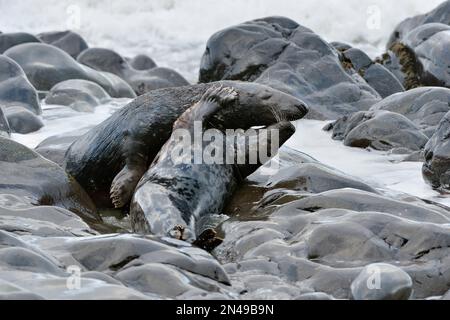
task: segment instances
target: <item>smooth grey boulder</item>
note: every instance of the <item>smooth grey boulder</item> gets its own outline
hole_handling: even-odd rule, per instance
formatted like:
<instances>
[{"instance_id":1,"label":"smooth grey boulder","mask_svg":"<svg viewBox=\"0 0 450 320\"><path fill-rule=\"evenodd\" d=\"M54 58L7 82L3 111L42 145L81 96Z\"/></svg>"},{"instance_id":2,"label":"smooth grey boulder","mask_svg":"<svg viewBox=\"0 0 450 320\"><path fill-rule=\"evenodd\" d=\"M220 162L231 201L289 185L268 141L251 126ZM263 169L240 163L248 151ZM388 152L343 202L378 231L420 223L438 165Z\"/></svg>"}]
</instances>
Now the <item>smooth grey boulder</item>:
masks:
<instances>
[{"instance_id":1,"label":"smooth grey boulder","mask_svg":"<svg viewBox=\"0 0 450 320\"><path fill-rule=\"evenodd\" d=\"M450 112L448 112L441 121L435 133L431 138L425 147L424 154L425 158L425 162L422 169L422 173L425 180L428 183L434 188L444 190L442 191L450 190Z\"/></svg>"},{"instance_id":2,"label":"smooth grey boulder","mask_svg":"<svg viewBox=\"0 0 450 320\"><path fill-rule=\"evenodd\" d=\"M446 0L441 4L437 7L431 11L425 14L419 15L406 19L399 24L395 29L392 34L387 44L387 49L389 49L394 43L402 40L409 32L418 27L422 25L433 23L442 23L440 24L450 25L450 1Z\"/></svg>"},{"instance_id":3,"label":"smooth grey boulder","mask_svg":"<svg viewBox=\"0 0 450 320\"><path fill-rule=\"evenodd\" d=\"M75 60L80 53L88 48L87 42L78 34L69 30L64 31L58 31L46 32L38 34L37 37L43 42L52 45L61 49L71 55Z\"/></svg>"},{"instance_id":4,"label":"smooth grey boulder","mask_svg":"<svg viewBox=\"0 0 450 320\"><path fill-rule=\"evenodd\" d=\"M388 51L378 61L387 67L402 82L405 88L409 89L422 86L437 86L450 87L450 74L448 68L448 58L450 51L450 28L448 24L450 6L447 1L445 5L440 7L442 16L412 24L400 31L396 31L388 45Z\"/></svg>"},{"instance_id":5,"label":"smooth grey boulder","mask_svg":"<svg viewBox=\"0 0 450 320\"><path fill-rule=\"evenodd\" d=\"M137 70L148 70L157 67L156 63L151 58L146 55L142 54L136 56L128 61L132 68L136 69Z\"/></svg>"},{"instance_id":6,"label":"smooth grey boulder","mask_svg":"<svg viewBox=\"0 0 450 320\"><path fill-rule=\"evenodd\" d=\"M32 112L25 108L20 106L13 106L6 108L5 113L7 119L10 127L11 131L15 133L26 134L38 131L44 126L44 124L41 119Z\"/></svg>"},{"instance_id":7,"label":"smooth grey boulder","mask_svg":"<svg viewBox=\"0 0 450 320\"><path fill-rule=\"evenodd\" d=\"M0 33L0 54L2 54L9 49L17 45L25 43L37 43L41 42L38 38L33 35L27 33L19 32L17 33Z\"/></svg>"},{"instance_id":8,"label":"smooth grey boulder","mask_svg":"<svg viewBox=\"0 0 450 320\"><path fill-rule=\"evenodd\" d=\"M290 19L282 17L269 17L251 21L219 31L210 38L201 62L199 82L210 82L227 79L232 80L252 81L270 86L299 98L309 106L310 110L307 116L313 119L335 119L359 111L368 109L375 103L381 100L381 96L356 72L350 72L340 59L340 52L309 29L299 25Z\"/></svg>"},{"instance_id":9,"label":"smooth grey boulder","mask_svg":"<svg viewBox=\"0 0 450 320\"><path fill-rule=\"evenodd\" d=\"M13 60L1 54L0 59L0 108L6 109L12 106L16 107L21 106L38 115L42 113L42 112L37 92L33 86L28 80L26 75L20 66Z\"/></svg>"},{"instance_id":10,"label":"smooth grey boulder","mask_svg":"<svg viewBox=\"0 0 450 320\"><path fill-rule=\"evenodd\" d=\"M400 268L387 264L380 264L373 264L365 267L358 277L353 281L351 287L352 295L355 300L407 300L411 297L413 284L410 276Z\"/></svg>"},{"instance_id":11,"label":"smooth grey boulder","mask_svg":"<svg viewBox=\"0 0 450 320\"><path fill-rule=\"evenodd\" d=\"M386 111L368 111L366 112L360 112L356 113L347 119L347 124L343 134L341 134L342 127L336 126L336 132L332 134L335 139L342 136L345 145L353 147L364 148L372 147L377 150L387 151L396 148L406 148L412 151L417 151L422 150L428 141L428 137L420 131L419 127L404 116L397 113Z\"/></svg>"},{"instance_id":12,"label":"smooth grey boulder","mask_svg":"<svg viewBox=\"0 0 450 320\"><path fill-rule=\"evenodd\" d=\"M57 84L50 90L45 99L45 104L51 104L68 106L76 111L85 112L93 112L95 107L108 102L111 101L111 97L102 87L95 83L87 80L73 79L75 80L68 80Z\"/></svg>"},{"instance_id":13,"label":"smooth grey boulder","mask_svg":"<svg viewBox=\"0 0 450 320\"><path fill-rule=\"evenodd\" d=\"M101 48L90 48L81 53L77 58L78 62L97 70L113 73L127 82L133 89L137 95L142 95L152 90L189 85L188 81L183 78L180 74L173 70L167 68L155 67L144 70L136 70L121 56L112 50Z\"/></svg>"},{"instance_id":14,"label":"smooth grey boulder","mask_svg":"<svg viewBox=\"0 0 450 320\"><path fill-rule=\"evenodd\" d=\"M92 81L98 84L106 90L112 97L119 98L134 98L135 94L129 85L124 81L115 75L105 72L100 72L78 63L68 54L60 49L50 45L39 43L30 43L16 46L6 51L5 55L14 60L21 66L30 81L38 91L48 91L55 85L66 80L75 79L80 79Z\"/></svg>"},{"instance_id":15,"label":"smooth grey boulder","mask_svg":"<svg viewBox=\"0 0 450 320\"><path fill-rule=\"evenodd\" d=\"M100 220L92 201L79 184L60 167L54 163L44 158L35 152L20 144L11 140L0 137L0 166L2 170L0 177L0 194L9 194L21 197L24 201L30 205L57 206L67 209L76 213L90 222L99 222Z\"/></svg>"},{"instance_id":16,"label":"smooth grey boulder","mask_svg":"<svg viewBox=\"0 0 450 320\"><path fill-rule=\"evenodd\" d=\"M382 98L392 95L392 94L405 91L404 87L394 74L393 74L386 68L382 65L376 62L373 62L366 53L359 49L351 48L345 50L341 48L342 59L344 63L347 63L347 67L350 67L363 77L365 81L379 93Z\"/></svg>"},{"instance_id":17,"label":"smooth grey boulder","mask_svg":"<svg viewBox=\"0 0 450 320\"><path fill-rule=\"evenodd\" d=\"M383 110L399 113L405 116L415 124L429 137L433 135L439 123L445 115L446 113L450 111L450 89L438 87L424 87L420 88L417 88L401 93L396 94L384 99L376 104L371 109L372 111Z\"/></svg>"}]
</instances>

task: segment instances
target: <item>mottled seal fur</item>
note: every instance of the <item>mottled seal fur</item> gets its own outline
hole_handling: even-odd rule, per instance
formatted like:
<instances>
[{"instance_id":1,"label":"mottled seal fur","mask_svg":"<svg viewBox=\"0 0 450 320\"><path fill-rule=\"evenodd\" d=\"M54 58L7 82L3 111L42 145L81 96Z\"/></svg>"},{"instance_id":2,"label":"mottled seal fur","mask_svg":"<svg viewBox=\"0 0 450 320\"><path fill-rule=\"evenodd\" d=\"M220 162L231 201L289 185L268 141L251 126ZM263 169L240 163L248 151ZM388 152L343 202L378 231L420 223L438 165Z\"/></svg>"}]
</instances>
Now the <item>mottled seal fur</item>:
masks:
<instances>
[{"instance_id":1,"label":"mottled seal fur","mask_svg":"<svg viewBox=\"0 0 450 320\"><path fill-rule=\"evenodd\" d=\"M205 124L209 124L212 117L222 109L231 108L239 99L238 93L230 87L209 89L200 100L183 114L174 125L174 132L171 137L161 150L150 168L139 183L132 201L130 211L132 226L135 232L146 234L150 233L160 236L171 236L179 239L193 241L205 232L196 222L208 215L217 215L221 214L225 204L243 178L254 172L263 163L248 164L218 163L211 164L203 163L193 163L192 159L185 161L180 161L183 155L175 155L172 151L176 149L179 139L176 129L186 129L193 134L194 121L201 121ZM290 122L281 122L271 127L280 131L279 139L282 145L296 130ZM253 139L254 145L251 149L263 146L272 151L271 139ZM203 146L194 147L202 150L212 143L204 142ZM222 133L226 128L213 126ZM206 231L213 237L214 233ZM203 125L204 129L209 125ZM209 241L206 237L203 241Z\"/></svg>"}]
</instances>

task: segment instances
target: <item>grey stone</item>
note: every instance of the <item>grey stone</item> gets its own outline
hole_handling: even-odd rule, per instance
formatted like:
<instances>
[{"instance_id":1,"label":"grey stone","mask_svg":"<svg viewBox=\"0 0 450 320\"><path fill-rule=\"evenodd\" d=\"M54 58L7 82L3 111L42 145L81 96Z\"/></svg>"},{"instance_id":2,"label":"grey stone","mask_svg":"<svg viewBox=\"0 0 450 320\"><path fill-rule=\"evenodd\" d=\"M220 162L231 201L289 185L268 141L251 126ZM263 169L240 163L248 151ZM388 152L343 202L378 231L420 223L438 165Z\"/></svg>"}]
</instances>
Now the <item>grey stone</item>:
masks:
<instances>
[{"instance_id":1,"label":"grey stone","mask_svg":"<svg viewBox=\"0 0 450 320\"><path fill-rule=\"evenodd\" d=\"M353 298L356 300L407 300L411 297L412 291L412 281L410 276L405 272L399 268L388 264L374 264L366 267L354 281L351 286Z\"/></svg>"},{"instance_id":2,"label":"grey stone","mask_svg":"<svg viewBox=\"0 0 450 320\"><path fill-rule=\"evenodd\" d=\"M105 72L100 72L78 63L68 54L60 49L50 45L39 43L29 43L16 46L6 51L5 55L14 60L21 66L30 81L38 91L48 91L56 84L63 81L73 79L80 79L92 81L98 84L106 90L112 97L119 98L123 97L130 98L134 98L135 94L129 85L124 81L115 75Z\"/></svg>"}]
</instances>

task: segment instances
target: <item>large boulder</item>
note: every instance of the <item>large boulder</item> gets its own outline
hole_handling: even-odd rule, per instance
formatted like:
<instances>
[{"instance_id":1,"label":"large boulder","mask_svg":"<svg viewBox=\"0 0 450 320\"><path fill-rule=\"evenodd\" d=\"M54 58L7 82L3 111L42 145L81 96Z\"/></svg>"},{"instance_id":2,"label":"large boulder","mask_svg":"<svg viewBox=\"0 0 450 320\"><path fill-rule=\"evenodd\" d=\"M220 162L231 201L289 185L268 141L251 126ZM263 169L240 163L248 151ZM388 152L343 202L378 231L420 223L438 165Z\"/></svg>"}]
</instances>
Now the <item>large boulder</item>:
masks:
<instances>
[{"instance_id":1,"label":"large boulder","mask_svg":"<svg viewBox=\"0 0 450 320\"><path fill-rule=\"evenodd\" d=\"M418 27L425 24L435 23L439 23L443 24L450 25L450 1L446 0L436 8L429 12L425 14L420 15L406 19L397 26L393 32L387 45L388 50L394 43L402 40L409 32Z\"/></svg>"},{"instance_id":2,"label":"large boulder","mask_svg":"<svg viewBox=\"0 0 450 320\"><path fill-rule=\"evenodd\" d=\"M101 71L109 72L118 76L127 82L133 89L137 95L141 95L152 90L166 88L184 86L189 84L180 74L173 70L167 68L155 67L145 70L136 70L121 56L112 50L100 48L90 48L81 53L77 59L79 62L92 68Z\"/></svg>"},{"instance_id":3,"label":"large boulder","mask_svg":"<svg viewBox=\"0 0 450 320\"><path fill-rule=\"evenodd\" d=\"M0 54L2 54L9 49L17 45L25 43L39 43L40 41L38 38L33 35L26 33L21 32L17 33L0 33Z\"/></svg>"},{"instance_id":4,"label":"large boulder","mask_svg":"<svg viewBox=\"0 0 450 320\"><path fill-rule=\"evenodd\" d=\"M267 85L295 96L306 102L310 108L308 118L323 119L335 119L359 111L368 109L382 98L356 71L349 70L336 49L312 31L287 18L279 17L269 17L248 22L219 31L210 38L205 52L202 59L199 78L200 82L210 82L225 79L251 81Z\"/></svg>"},{"instance_id":5,"label":"large boulder","mask_svg":"<svg viewBox=\"0 0 450 320\"><path fill-rule=\"evenodd\" d=\"M381 110L375 111L364 111L358 112L349 117L338 119L338 125L334 125L333 139L343 139L346 146L364 148L371 147L377 150L385 151L397 148L405 148L411 151L418 151L422 150L428 141L428 137L419 130L421 129L403 115L393 112Z\"/></svg>"},{"instance_id":6,"label":"large boulder","mask_svg":"<svg viewBox=\"0 0 450 320\"><path fill-rule=\"evenodd\" d=\"M140 54L131 59L126 60L129 62L130 66L136 70L147 70L155 68L157 66L153 59L152 60L149 56L142 54Z\"/></svg>"},{"instance_id":7,"label":"large boulder","mask_svg":"<svg viewBox=\"0 0 450 320\"><path fill-rule=\"evenodd\" d=\"M352 74L355 71L362 76L367 83L372 87L384 98L393 94L404 91L404 87L396 77L386 68L382 65L376 62L373 62L366 53L359 49L353 48L345 49L341 48L340 50L343 62L346 63L347 68L351 70Z\"/></svg>"},{"instance_id":8,"label":"large boulder","mask_svg":"<svg viewBox=\"0 0 450 320\"><path fill-rule=\"evenodd\" d=\"M28 80L27 77L22 69L14 60L2 55L0 58L0 107L7 108L12 106L16 107L19 106L23 107L37 115L41 114L42 112L37 92L33 86Z\"/></svg>"},{"instance_id":9,"label":"large boulder","mask_svg":"<svg viewBox=\"0 0 450 320\"><path fill-rule=\"evenodd\" d=\"M88 221L94 223L100 221L92 201L79 184L60 167L54 163L44 158L35 152L20 144L8 139L0 137L0 166L1 170L0 181L0 194L9 195L13 195L19 197L29 206L57 206L75 212Z\"/></svg>"},{"instance_id":10,"label":"large boulder","mask_svg":"<svg viewBox=\"0 0 450 320\"><path fill-rule=\"evenodd\" d=\"M74 110L86 112L93 112L95 107L108 102L111 101L111 97L102 87L95 83L87 80L74 79L61 82L54 86L47 95L45 99L46 104L52 104L68 106Z\"/></svg>"},{"instance_id":11,"label":"large boulder","mask_svg":"<svg viewBox=\"0 0 450 320\"><path fill-rule=\"evenodd\" d=\"M80 79L92 81L98 84L102 87L113 97L119 98L123 97L132 98L136 96L128 84L117 76L110 73L97 71L78 63L69 55L60 49L50 45L39 43L31 43L16 46L6 51L5 55L14 60L21 66L36 89L43 91L48 91L56 84L66 80L75 79Z\"/></svg>"},{"instance_id":12,"label":"large boulder","mask_svg":"<svg viewBox=\"0 0 450 320\"><path fill-rule=\"evenodd\" d=\"M19 106L13 106L5 109L5 115L8 121L11 131L15 133L26 134L38 131L45 125L40 118L26 108Z\"/></svg>"},{"instance_id":13,"label":"large boulder","mask_svg":"<svg viewBox=\"0 0 450 320\"><path fill-rule=\"evenodd\" d=\"M425 87L409 90L403 93L396 94L382 100L371 108L372 111L381 110L389 111L401 114L405 116L415 124L429 137L433 135L439 123L446 113L450 111L450 89L438 87Z\"/></svg>"},{"instance_id":14,"label":"large boulder","mask_svg":"<svg viewBox=\"0 0 450 320\"><path fill-rule=\"evenodd\" d=\"M435 133L425 147L425 162L422 171L425 181L429 183L432 187L446 191L450 190L450 112L444 116Z\"/></svg>"},{"instance_id":15,"label":"large boulder","mask_svg":"<svg viewBox=\"0 0 450 320\"><path fill-rule=\"evenodd\" d=\"M50 44L61 49L66 52L70 55L75 59L80 53L88 48L87 42L78 34L72 31L68 30L66 31L60 31L46 32L38 34L37 36L41 41L45 43Z\"/></svg>"}]
</instances>

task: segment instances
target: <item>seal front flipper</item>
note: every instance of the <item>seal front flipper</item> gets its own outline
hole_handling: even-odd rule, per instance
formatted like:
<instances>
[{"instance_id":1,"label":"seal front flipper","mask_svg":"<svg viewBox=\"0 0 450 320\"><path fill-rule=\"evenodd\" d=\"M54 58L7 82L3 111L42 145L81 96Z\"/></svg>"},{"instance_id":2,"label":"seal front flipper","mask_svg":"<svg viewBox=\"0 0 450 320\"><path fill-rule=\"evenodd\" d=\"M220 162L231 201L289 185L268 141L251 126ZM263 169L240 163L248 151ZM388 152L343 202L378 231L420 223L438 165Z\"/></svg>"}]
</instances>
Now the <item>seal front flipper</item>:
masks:
<instances>
[{"instance_id":1,"label":"seal front flipper","mask_svg":"<svg viewBox=\"0 0 450 320\"><path fill-rule=\"evenodd\" d=\"M111 185L110 194L111 201L116 209L123 208L130 202L137 185L139 181L145 173L148 167L145 145L139 141L139 138L129 133L127 133L124 143L124 148L125 166L114 179Z\"/></svg>"}]
</instances>

